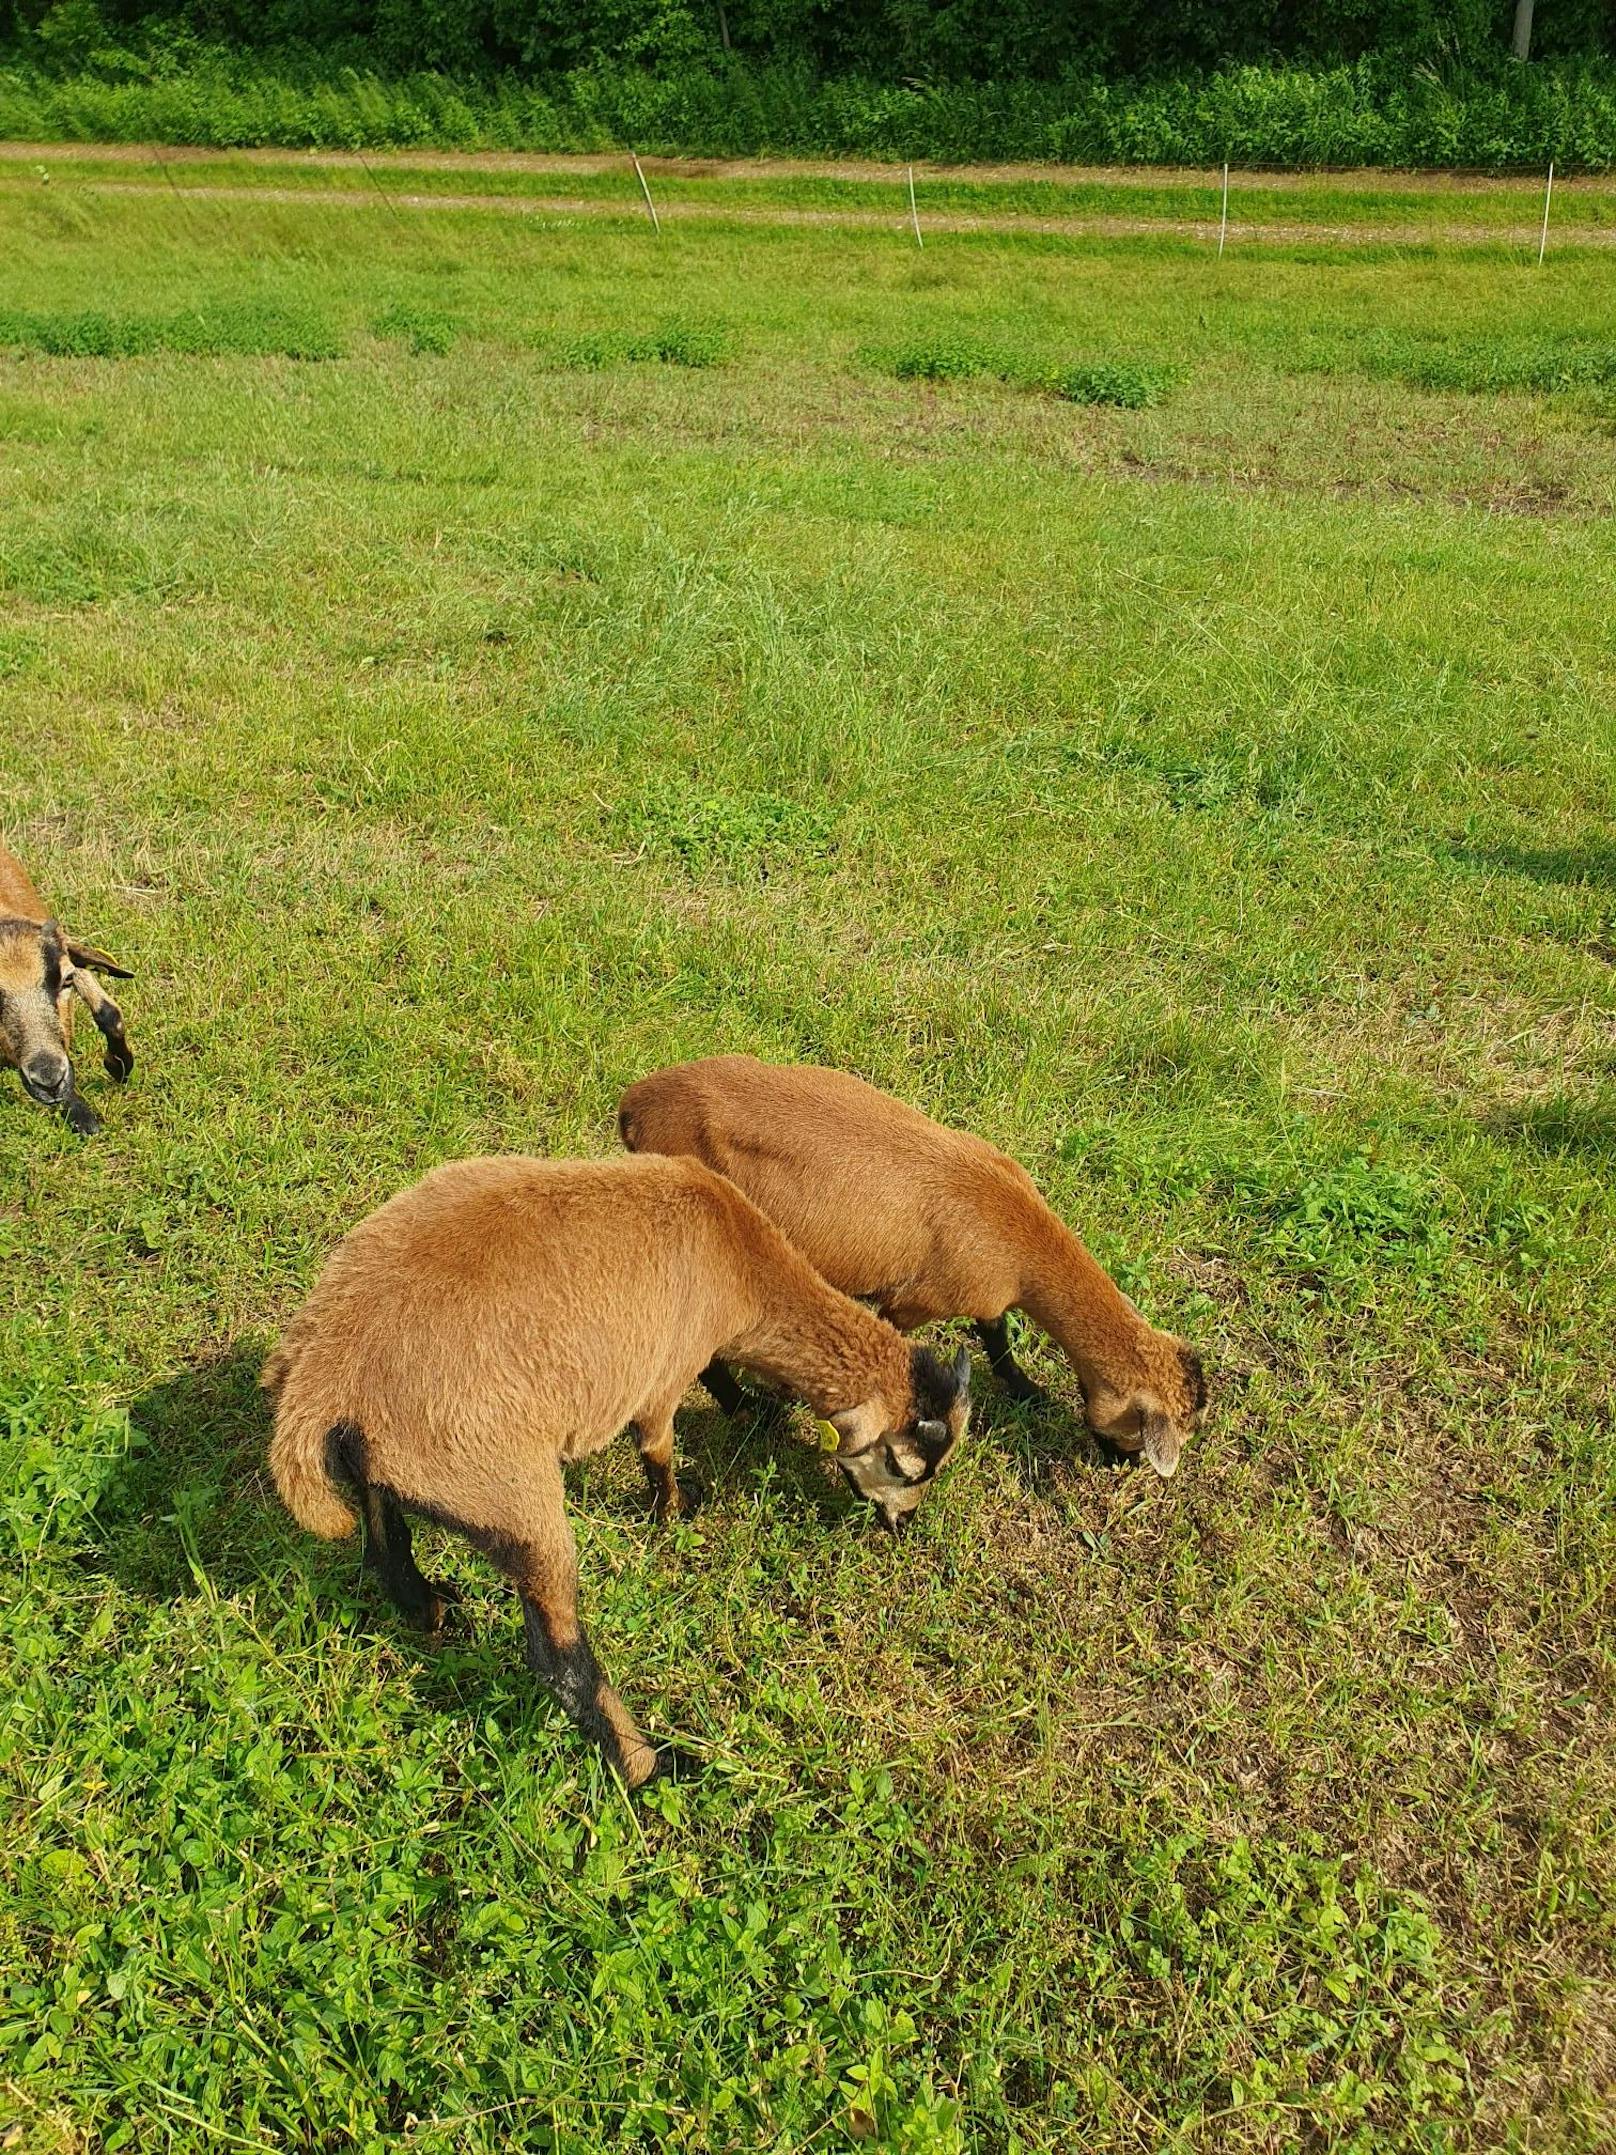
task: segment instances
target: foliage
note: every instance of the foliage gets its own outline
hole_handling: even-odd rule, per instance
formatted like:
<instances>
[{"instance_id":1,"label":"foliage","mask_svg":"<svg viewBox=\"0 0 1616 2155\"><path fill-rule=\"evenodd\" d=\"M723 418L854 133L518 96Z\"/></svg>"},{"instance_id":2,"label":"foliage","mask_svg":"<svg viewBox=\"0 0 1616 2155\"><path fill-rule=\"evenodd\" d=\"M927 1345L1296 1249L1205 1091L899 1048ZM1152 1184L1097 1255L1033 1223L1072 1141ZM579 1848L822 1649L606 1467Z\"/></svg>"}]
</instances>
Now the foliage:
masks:
<instances>
[{"instance_id":1,"label":"foliage","mask_svg":"<svg viewBox=\"0 0 1616 2155\"><path fill-rule=\"evenodd\" d=\"M1060 368L1051 379L1057 395L1073 403L1105 405L1128 409L1145 408L1160 402L1170 385L1170 376L1162 369L1130 361L1106 360L1080 363Z\"/></svg>"},{"instance_id":2,"label":"foliage","mask_svg":"<svg viewBox=\"0 0 1616 2155\"><path fill-rule=\"evenodd\" d=\"M1052 366L1029 354L986 346L952 335L944 338L907 344L889 352L871 351L866 358L901 380L956 382L988 376L1028 389L1047 389L1068 402L1136 409L1159 403L1171 385L1171 370L1130 359L1109 358L1059 362Z\"/></svg>"},{"instance_id":3,"label":"foliage","mask_svg":"<svg viewBox=\"0 0 1616 2155\"><path fill-rule=\"evenodd\" d=\"M1404 380L1425 389L1487 394L1509 391L1551 392L1616 386L1616 344L1579 337L1529 335L1448 340L1382 334L1366 340L1351 362L1364 373Z\"/></svg>"},{"instance_id":4,"label":"foliage","mask_svg":"<svg viewBox=\"0 0 1616 2155\"><path fill-rule=\"evenodd\" d=\"M131 312L28 310L0 306L0 348L76 357L129 357L167 351L198 356L226 354L280 354L301 360L337 357L342 346L316 312L263 305L249 300L225 302L168 314Z\"/></svg>"},{"instance_id":5,"label":"foliage","mask_svg":"<svg viewBox=\"0 0 1616 2155\"><path fill-rule=\"evenodd\" d=\"M444 355L454 349L458 332L454 320L442 310L401 301L392 304L377 315L371 326L376 337L403 341L414 354Z\"/></svg>"},{"instance_id":6,"label":"foliage","mask_svg":"<svg viewBox=\"0 0 1616 2155\"><path fill-rule=\"evenodd\" d=\"M1318 66L1394 54L1400 64L1486 63L1507 49L1509 10L1497 0L1342 0L1234 0L1219 6L1142 9L1128 0L1097 0L1079 11L1054 0L937 6L909 0L866 0L830 9L808 0L729 0L723 11L693 0L435 0L424 8L393 0L5 0L17 35L72 64L125 48L170 56L205 38L233 48L321 49L404 72L424 67L466 71L501 65L548 77L602 62L675 75L735 56L754 66L799 68L820 77L949 83L1046 81L1077 74L1120 76L1290 61ZM1556 0L1538 27L1538 49L1556 56L1611 54L1613 24L1601 0Z\"/></svg>"},{"instance_id":7,"label":"foliage","mask_svg":"<svg viewBox=\"0 0 1616 2155\"><path fill-rule=\"evenodd\" d=\"M627 815L629 831L644 845L669 851L695 874L707 869L767 875L770 870L824 859L831 846L831 821L822 806L789 799L767 790L743 794L703 794L665 775L650 786Z\"/></svg>"},{"instance_id":8,"label":"foliage","mask_svg":"<svg viewBox=\"0 0 1616 2155\"><path fill-rule=\"evenodd\" d=\"M1563 173L1609 170L1616 161L1616 60L1572 58L1531 66L1421 67L1374 56L1347 65L1249 64L1128 80L1086 73L1059 80L896 82L857 76L823 78L799 66L731 61L659 73L606 58L557 74L377 70L375 52L298 56L186 44L154 55L100 47L62 66L25 47L0 72L0 132L14 138L308 147L477 147L561 151L627 147L673 155L791 154L955 161L1015 159L1296 168L1366 165L1541 171L1551 157Z\"/></svg>"},{"instance_id":9,"label":"foliage","mask_svg":"<svg viewBox=\"0 0 1616 2155\"><path fill-rule=\"evenodd\" d=\"M729 337L720 327L674 322L649 332L606 331L570 338L559 348L558 357L563 365L590 370L621 364L657 364L693 368L708 368L723 363L729 352Z\"/></svg>"}]
</instances>

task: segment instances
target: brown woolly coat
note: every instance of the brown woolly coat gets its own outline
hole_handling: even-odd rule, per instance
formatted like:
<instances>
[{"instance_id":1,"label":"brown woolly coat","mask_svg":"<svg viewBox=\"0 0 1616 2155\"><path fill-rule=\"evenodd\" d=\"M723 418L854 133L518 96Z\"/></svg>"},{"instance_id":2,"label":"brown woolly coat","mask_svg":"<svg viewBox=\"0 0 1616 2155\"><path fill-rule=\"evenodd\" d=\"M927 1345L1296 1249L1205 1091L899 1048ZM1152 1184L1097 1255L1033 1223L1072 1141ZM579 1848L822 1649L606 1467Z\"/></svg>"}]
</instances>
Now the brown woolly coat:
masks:
<instances>
[{"instance_id":1,"label":"brown woolly coat","mask_svg":"<svg viewBox=\"0 0 1616 2155\"><path fill-rule=\"evenodd\" d=\"M509 1157L450 1163L382 1206L340 1244L267 1366L265 1384L279 1396L270 1463L289 1506L310 1530L329 1537L350 1532L354 1516L325 1471L325 1434L339 1420L363 1430L372 1478L473 1526L524 1536L532 1470L589 1456L630 1424L663 1426L707 1363L718 1353L789 1387L828 1419L858 1414L873 1430L902 1428L915 1413L911 1347L898 1333L819 1278L798 1251L731 1185L693 1160L561 1161Z\"/></svg>"},{"instance_id":2,"label":"brown woolly coat","mask_svg":"<svg viewBox=\"0 0 1616 2155\"><path fill-rule=\"evenodd\" d=\"M672 1465L674 1408L708 1362L719 1352L798 1393L837 1428L843 1473L889 1515L911 1511L964 1429L966 1368L950 1372L824 1281L739 1191L696 1161L647 1158L588 1162L513 1158L464 1161L440 1168L363 1221L337 1249L264 1370L276 1410L268 1463L287 1508L316 1535L343 1536L365 1511L369 1554L402 1607L435 1623L439 1601L415 1569L402 1512L415 1511L460 1529L508 1572L523 1599L532 1663L634 1786L654 1770L656 1759L594 1663L576 1619L574 1547L563 1509L561 1470L633 1424L658 1511L681 1508Z\"/></svg>"},{"instance_id":3,"label":"brown woolly coat","mask_svg":"<svg viewBox=\"0 0 1616 2155\"><path fill-rule=\"evenodd\" d=\"M0 843L0 917L9 917L41 924L49 917L48 909L20 860Z\"/></svg>"},{"instance_id":4,"label":"brown woolly coat","mask_svg":"<svg viewBox=\"0 0 1616 2155\"><path fill-rule=\"evenodd\" d=\"M853 1076L827 1067L771 1065L732 1054L679 1065L636 1081L622 1096L618 1122L631 1151L695 1156L734 1182L773 1220L824 1277L849 1294L870 1299L891 1323L903 1330L948 1317L970 1317L991 1328L1013 1307L1023 1310L1059 1343L1077 1370L1095 1431L1127 1450L1143 1449L1159 1471L1172 1472L1181 1440L1199 1421L1205 1398L1199 1361L1182 1341L1149 1325L1070 1229L1055 1216L1021 1166L977 1136L947 1128Z\"/></svg>"}]
</instances>

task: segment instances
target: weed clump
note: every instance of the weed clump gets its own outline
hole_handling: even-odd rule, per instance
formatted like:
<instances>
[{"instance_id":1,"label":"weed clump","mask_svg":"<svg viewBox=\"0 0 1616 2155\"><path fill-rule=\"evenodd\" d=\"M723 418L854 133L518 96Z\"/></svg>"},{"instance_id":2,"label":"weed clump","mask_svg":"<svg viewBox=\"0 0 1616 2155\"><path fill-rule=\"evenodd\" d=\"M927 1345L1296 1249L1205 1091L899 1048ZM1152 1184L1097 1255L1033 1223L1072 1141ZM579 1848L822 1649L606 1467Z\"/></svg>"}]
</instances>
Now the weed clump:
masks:
<instances>
[{"instance_id":1,"label":"weed clump","mask_svg":"<svg viewBox=\"0 0 1616 2155\"><path fill-rule=\"evenodd\" d=\"M704 871L767 873L790 862L823 861L833 849L831 818L821 807L764 791L704 795L665 777L644 793L629 819L633 835L644 848L673 854L692 874Z\"/></svg>"},{"instance_id":2,"label":"weed clump","mask_svg":"<svg viewBox=\"0 0 1616 2155\"><path fill-rule=\"evenodd\" d=\"M94 310L33 312L14 308L0 309L0 348L64 357L130 358L168 352L196 356L283 356L305 361L341 357L342 345L327 321L315 314L245 301L221 302L172 314L124 314Z\"/></svg>"},{"instance_id":3,"label":"weed clump","mask_svg":"<svg viewBox=\"0 0 1616 2155\"><path fill-rule=\"evenodd\" d=\"M621 364L660 364L692 368L705 368L723 364L729 355L729 336L717 327L675 323L646 334L634 335L618 331L591 333L573 339L562 346L558 356L562 365L581 370L597 370Z\"/></svg>"},{"instance_id":4,"label":"weed clump","mask_svg":"<svg viewBox=\"0 0 1616 2155\"><path fill-rule=\"evenodd\" d=\"M372 321L372 333L380 339L401 341L416 355L444 355L453 350L459 334L456 325L448 316L436 310L397 303L387 308Z\"/></svg>"},{"instance_id":5,"label":"weed clump","mask_svg":"<svg viewBox=\"0 0 1616 2155\"><path fill-rule=\"evenodd\" d=\"M1162 401L1172 383L1166 369L1128 361L1103 361L1079 364L1059 370L1050 379L1050 387L1059 398L1075 403L1137 409L1153 406Z\"/></svg>"},{"instance_id":6,"label":"weed clump","mask_svg":"<svg viewBox=\"0 0 1616 2155\"><path fill-rule=\"evenodd\" d=\"M1332 363L1330 371L1354 371L1432 391L1483 394L1507 392L1549 393L1616 386L1616 344L1579 339L1536 336L1440 341L1384 333L1366 341L1342 363Z\"/></svg>"},{"instance_id":7,"label":"weed clump","mask_svg":"<svg viewBox=\"0 0 1616 2155\"><path fill-rule=\"evenodd\" d=\"M900 380L951 382L987 377L1029 392L1047 392L1076 403L1137 409L1159 403L1172 385L1172 373L1163 367L1126 359L1100 359L1051 367L1032 356L955 338L922 341L894 349L869 351L865 356L870 364Z\"/></svg>"},{"instance_id":8,"label":"weed clump","mask_svg":"<svg viewBox=\"0 0 1616 2155\"><path fill-rule=\"evenodd\" d=\"M987 373L1009 379L1004 363L982 348L952 339L908 346L890 355L890 371L899 380L950 381L971 379Z\"/></svg>"}]
</instances>

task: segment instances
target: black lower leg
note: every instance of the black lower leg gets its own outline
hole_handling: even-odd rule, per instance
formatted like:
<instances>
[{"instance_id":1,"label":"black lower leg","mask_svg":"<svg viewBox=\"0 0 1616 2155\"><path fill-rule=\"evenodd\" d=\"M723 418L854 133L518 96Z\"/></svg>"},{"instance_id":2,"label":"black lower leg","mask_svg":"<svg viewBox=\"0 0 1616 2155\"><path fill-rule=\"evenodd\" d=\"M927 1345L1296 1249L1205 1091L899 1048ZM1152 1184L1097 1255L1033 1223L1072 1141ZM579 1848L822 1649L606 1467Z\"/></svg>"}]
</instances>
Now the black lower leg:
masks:
<instances>
[{"instance_id":1,"label":"black lower leg","mask_svg":"<svg viewBox=\"0 0 1616 2155\"><path fill-rule=\"evenodd\" d=\"M75 1135L85 1136L97 1133L102 1126L100 1118L75 1089L70 1091L60 1104L60 1111Z\"/></svg>"},{"instance_id":2,"label":"black lower leg","mask_svg":"<svg viewBox=\"0 0 1616 2155\"><path fill-rule=\"evenodd\" d=\"M733 1417L748 1410L753 1402L726 1364L714 1358L702 1371L699 1380L727 1416Z\"/></svg>"},{"instance_id":3,"label":"black lower leg","mask_svg":"<svg viewBox=\"0 0 1616 2155\"><path fill-rule=\"evenodd\" d=\"M584 1736L596 1745L632 1791L668 1769L663 1757L638 1730L601 1670L582 1627L574 1620L564 1626L547 1616L540 1602L523 1590L521 1597L528 1662Z\"/></svg>"},{"instance_id":4,"label":"black lower leg","mask_svg":"<svg viewBox=\"0 0 1616 2155\"><path fill-rule=\"evenodd\" d=\"M571 1719L598 1741L603 1741L595 1702L603 1676L585 1633L580 1626L569 1644L557 1644L538 1604L524 1594L521 1598L528 1665L552 1691Z\"/></svg>"},{"instance_id":5,"label":"black lower leg","mask_svg":"<svg viewBox=\"0 0 1616 2155\"><path fill-rule=\"evenodd\" d=\"M996 1378L1003 1384L1012 1397L1021 1400L1035 1399L1041 1396L1038 1387L1031 1382L1016 1362L1010 1346L1008 1322L1005 1315L996 1320L977 1322L976 1329Z\"/></svg>"},{"instance_id":6,"label":"black lower leg","mask_svg":"<svg viewBox=\"0 0 1616 2155\"><path fill-rule=\"evenodd\" d=\"M414 1558L410 1526L395 1497L388 1489L367 1485L362 1493L366 1529L365 1561L375 1572L390 1597L411 1622L433 1630L441 1620L445 1601L449 1598L445 1590L434 1588L421 1572Z\"/></svg>"},{"instance_id":7,"label":"black lower leg","mask_svg":"<svg viewBox=\"0 0 1616 2155\"><path fill-rule=\"evenodd\" d=\"M121 1012L112 999L104 995L92 1013L94 1021L102 1033L105 1044L104 1064L109 1074L119 1082L126 1081L134 1066L134 1059L125 1035Z\"/></svg>"}]
</instances>

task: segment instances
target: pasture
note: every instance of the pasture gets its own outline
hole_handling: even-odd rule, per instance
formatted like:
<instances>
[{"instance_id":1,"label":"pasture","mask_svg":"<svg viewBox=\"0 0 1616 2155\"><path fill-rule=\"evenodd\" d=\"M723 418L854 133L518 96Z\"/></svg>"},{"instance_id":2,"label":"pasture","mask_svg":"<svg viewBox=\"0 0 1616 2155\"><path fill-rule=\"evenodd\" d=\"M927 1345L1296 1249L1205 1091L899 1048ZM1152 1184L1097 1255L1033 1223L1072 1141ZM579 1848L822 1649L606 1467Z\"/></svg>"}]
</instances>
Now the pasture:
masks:
<instances>
[{"instance_id":1,"label":"pasture","mask_svg":"<svg viewBox=\"0 0 1616 2155\"><path fill-rule=\"evenodd\" d=\"M681 220L655 239L629 199L583 215L381 201L399 175L233 164L203 181L23 157L0 164L0 827L69 920L126 962L133 1083L111 1088L81 1027L80 1074L107 1127L87 1143L0 1086L0 1502L7 1544L0 1642L0 2118L29 2150L810 2150L1600 2150L1616 2131L1616 1765L1611 1748L1616 1047L1616 315L1602 195L1541 272L1508 235L1426 246L1391 180L1378 244L1209 247L1174 231L1072 234ZM629 1443L574 1478L585 1621L641 1724L702 1757L705 1774L630 1804L522 1670L516 1605L479 1558L423 1529L466 1609L440 1648L404 1632L346 1547L315 1545L276 1508L263 1468L262 1353L345 1226L437 1160L489 1150L604 1151L619 1089L650 1067L722 1048L841 1063L1014 1151L1148 1313L1207 1350L1214 1408L1173 1483L1102 1467L1057 1356L1026 1342L1049 1405L1011 1406L978 1358L972 1437L902 1545L878 1535L792 1425L739 1430L693 1393L681 1441L710 1498L694 1522L652 1529ZM1118 372L1150 390L1136 410L1057 393Z\"/></svg>"}]
</instances>

